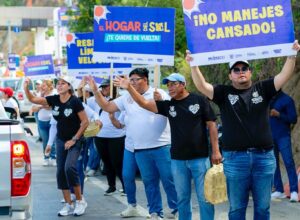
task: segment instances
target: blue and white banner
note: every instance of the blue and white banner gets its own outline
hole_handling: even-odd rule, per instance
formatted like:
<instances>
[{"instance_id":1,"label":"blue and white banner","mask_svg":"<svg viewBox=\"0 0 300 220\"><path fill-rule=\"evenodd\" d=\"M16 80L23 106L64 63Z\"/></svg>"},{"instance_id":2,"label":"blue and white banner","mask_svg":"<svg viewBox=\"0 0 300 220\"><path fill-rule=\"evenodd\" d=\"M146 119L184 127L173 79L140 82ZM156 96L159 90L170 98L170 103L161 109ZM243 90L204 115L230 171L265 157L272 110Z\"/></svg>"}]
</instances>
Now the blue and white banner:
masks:
<instances>
[{"instance_id":1,"label":"blue and white banner","mask_svg":"<svg viewBox=\"0 0 300 220\"><path fill-rule=\"evenodd\" d=\"M174 36L175 24L175 9L171 8L125 7L99 6L95 6L94 9L94 60L102 62L125 63L159 65L166 65L173 66L174 62L174 44L175 40Z\"/></svg>"},{"instance_id":2,"label":"blue and white banner","mask_svg":"<svg viewBox=\"0 0 300 220\"><path fill-rule=\"evenodd\" d=\"M110 76L108 75L104 76L95 76L94 79L98 87L99 86L100 86L103 80L111 79L110 78ZM81 81L83 77L84 76L76 76L76 79L79 79Z\"/></svg>"},{"instance_id":3,"label":"blue and white banner","mask_svg":"<svg viewBox=\"0 0 300 220\"><path fill-rule=\"evenodd\" d=\"M28 76L36 78L49 77L55 77L54 72L53 60L51 55L49 54L47 55L27 56L25 59L24 69L25 75L25 76L29 77Z\"/></svg>"},{"instance_id":4,"label":"blue and white banner","mask_svg":"<svg viewBox=\"0 0 300 220\"><path fill-rule=\"evenodd\" d=\"M294 41L294 35L293 18L291 8L291 2L288 0L252 0L254 1L245 0L182 0L186 30L188 47L192 54L193 58L192 66L199 65L205 65L228 62L235 60L247 60L294 55L295 51L291 49Z\"/></svg>"},{"instance_id":5,"label":"blue and white banner","mask_svg":"<svg viewBox=\"0 0 300 220\"><path fill-rule=\"evenodd\" d=\"M67 41L67 52L68 74L75 76L83 76L87 75L100 76L110 75L111 72L110 67L110 63L100 63L96 62L92 59L93 57L94 44L93 33L72 33L66 35ZM113 63L113 75L127 75L131 69L132 65L123 63Z\"/></svg>"},{"instance_id":6,"label":"blue and white banner","mask_svg":"<svg viewBox=\"0 0 300 220\"><path fill-rule=\"evenodd\" d=\"M20 58L19 57L17 54L9 53L8 56L8 67L10 71L15 71L16 69L18 60L16 60Z\"/></svg>"}]
</instances>

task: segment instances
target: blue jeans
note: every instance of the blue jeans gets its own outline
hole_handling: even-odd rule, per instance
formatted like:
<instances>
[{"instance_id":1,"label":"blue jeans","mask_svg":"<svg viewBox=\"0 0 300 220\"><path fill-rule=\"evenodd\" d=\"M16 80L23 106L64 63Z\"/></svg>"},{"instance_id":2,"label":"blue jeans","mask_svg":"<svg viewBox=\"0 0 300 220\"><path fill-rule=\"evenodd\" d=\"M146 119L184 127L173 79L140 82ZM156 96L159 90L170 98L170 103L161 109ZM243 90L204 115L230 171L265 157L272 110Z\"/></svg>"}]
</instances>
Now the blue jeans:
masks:
<instances>
[{"instance_id":1,"label":"blue jeans","mask_svg":"<svg viewBox=\"0 0 300 220\"><path fill-rule=\"evenodd\" d=\"M38 120L38 127L42 141L43 149L43 154L45 153L45 149L47 145L49 137L50 126L50 121L42 121ZM55 159L56 157L56 152L54 143L51 147L51 151L49 156L46 156L44 154L44 159L49 159L50 156L51 159Z\"/></svg>"},{"instance_id":2,"label":"blue jeans","mask_svg":"<svg viewBox=\"0 0 300 220\"><path fill-rule=\"evenodd\" d=\"M276 163L276 162L273 150L263 151L253 150L249 149L248 151L223 151L224 165L224 172L226 177L228 197L230 203L229 220L245 220L246 210L249 198L249 192L252 191L254 207L254 220L270 220L270 203L272 186Z\"/></svg>"},{"instance_id":3,"label":"blue jeans","mask_svg":"<svg viewBox=\"0 0 300 220\"><path fill-rule=\"evenodd\" d=\"M88 156L87 167L88 167L93 170L97 170L99 166L100 162L100 157L98 152L95 146L94 142L94 138L92 137L86 139L87 145L89 152Z\"/></svg>"},{"instance_id":4,"label":"blue jeans","mask_svg":"<svg viewBox=\"0 0 300 220\"><path fill-rule=\"evenodd\" d=\"M200 209L200 219L205 220L214 220L214 207L211 203L206 202L204 194L204 178L207 170L210 166L209 159L207 158L198 158L200 159L186 160L171 160L171 165L175 186L177 192L178 204L179 220L192 220L191 193L191 181L194 181L198 202Z\"/></svg>"},{"instance_id":5,"label":"blue jeans","mask_svg":"<svg viewBox=\"0 0 300 220\"><path fill-rule=\"evenodd\" d=\"M161 196L159 182L161 178L163 187L166 193L169 208L173 210L177 210L177 196L175 188L171 171L170 145L160 147L151 149L144 150L140 150L135 152L136 161L141 173L142 178L145 188L146 195L149 206L149 214L156 213L162 217L163 215L162 200Z\"/></svg>"},{"instance_id":6,"label":"blue jeans","mask_svg":"<svg viewBox=\"0 0 300 220\"><path fill-rule=\"evenodd\" d=\"M125 149L124 152L123 164L123 168L122 172L125 190L125 191L127 195L127 200L128 204L135 205L136 205L136 187L135 178L137 170L137 166L135 156L135 154Z\"/></svg>"},{"instance_id":7,"label":"blue jeans","mask_svg":"<svg viewBox=\"0 0 300 220\"><path fill-rule=\"evenodd\" d=\"M87 143L86 141L82 141L82 146L80 156L78 158L77 163L76 165L80 181L81 189L81 194L83 194L84 190L84 177L85 179L84 170L84 163L83 165L84 160L82 159L84 159L87 146L86 143Z\"/></svg>"},{"instance_id":8,"label":"blue jeans","mask_svg":"<svg viewBox=\"0 0 300 220\"><path fill-rule=\"evenodd\" d=\"M82 138L75 143L69 150L65 150L64 143L65 145L65 141L63 141L58 138L56 138L57 154L57 173L56 173L58 189L67 190L65 189L70 189L70 187L77 186L80 184L80 180L79 173L77 169L78 164L77 166L78 159L80 155L82 146Z\"/></svg>"},{"instance_id":9,"label":"blue jeans","mask_svg":"<svg viewBox=\"0 0 300 220\"><path fill-rule=\"evenodd\" d=\"M280 152L282 157L288 176L290 188L290 192L298 192L298 180L296 172L295 165L293 158L291 142L291 140L289 136L285 136L287 137L276 138L275 141L274 139L275 143L274 151L276 159L276 165L277 163L274 179L274 186L276 190L280 192L284 192L279 163L279 154Z\"/></svg>"}]
</instances>

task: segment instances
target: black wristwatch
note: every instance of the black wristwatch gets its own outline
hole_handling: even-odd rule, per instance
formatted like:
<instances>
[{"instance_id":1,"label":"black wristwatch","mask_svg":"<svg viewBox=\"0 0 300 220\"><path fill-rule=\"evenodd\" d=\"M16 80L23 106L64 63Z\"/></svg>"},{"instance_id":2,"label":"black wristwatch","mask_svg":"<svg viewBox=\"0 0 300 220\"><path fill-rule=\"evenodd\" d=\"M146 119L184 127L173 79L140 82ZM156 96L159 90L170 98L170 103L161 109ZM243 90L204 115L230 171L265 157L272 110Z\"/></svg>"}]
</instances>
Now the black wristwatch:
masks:
<instances>
[{"instance_id":1,"label":"black wristwatch","mask_svg":"<svg viewBox=\"0 0 300 220\"><path fill-rule=\"evenodd\" d=\"M79 139L75 136L73 136L71 140L75 142Z\"/></svg>"}]
</instances>

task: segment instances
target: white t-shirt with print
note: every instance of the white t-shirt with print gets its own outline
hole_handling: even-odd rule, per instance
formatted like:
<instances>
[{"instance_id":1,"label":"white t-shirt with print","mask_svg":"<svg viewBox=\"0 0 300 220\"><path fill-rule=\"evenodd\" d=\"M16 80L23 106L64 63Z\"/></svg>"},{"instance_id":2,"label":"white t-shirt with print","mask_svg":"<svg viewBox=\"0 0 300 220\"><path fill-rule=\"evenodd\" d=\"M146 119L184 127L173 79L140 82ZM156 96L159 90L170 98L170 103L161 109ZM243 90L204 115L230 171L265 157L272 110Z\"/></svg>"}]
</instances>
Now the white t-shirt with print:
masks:
<instances>
[{"instance_id":1,"label":"white t-shirt with print","mask_svg":"<svg viewBox=\"0 0 300 220\"><path fill-rule=\"evenodd\" d=\"M125 93L125 94L118 98L112 101L117 105L119 110L126 112L128 123L126 123L126 135L130 136L135 149L148 149L163 146L171 143L170 138L170 129L168 119L164 116L153 113L140 107L132 98L129 93ZM149 87L149 88L143 95L146 100L153 99L154 88ZM166 92L160 89L158 89L164 100L168 99L170 98Z\"/></svg>"}]
</instances>

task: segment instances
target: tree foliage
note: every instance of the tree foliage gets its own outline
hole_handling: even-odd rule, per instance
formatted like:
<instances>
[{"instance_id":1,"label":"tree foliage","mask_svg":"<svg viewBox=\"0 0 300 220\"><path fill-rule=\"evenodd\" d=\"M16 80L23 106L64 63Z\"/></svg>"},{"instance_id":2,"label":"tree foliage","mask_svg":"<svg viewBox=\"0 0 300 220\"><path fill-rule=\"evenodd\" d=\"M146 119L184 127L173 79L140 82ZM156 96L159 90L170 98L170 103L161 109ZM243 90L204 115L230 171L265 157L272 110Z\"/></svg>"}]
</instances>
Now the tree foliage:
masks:
<instances>
[{"instance_id":1,"label":"tree foliage","mask_svg":"<svg viewBox=\"0 0 300 220\"><path fill-rule=\"evenodd\" d=\"M25 0L0 0L0 6L24 6L25 2Z\"/></svg>"}]
</instances>

